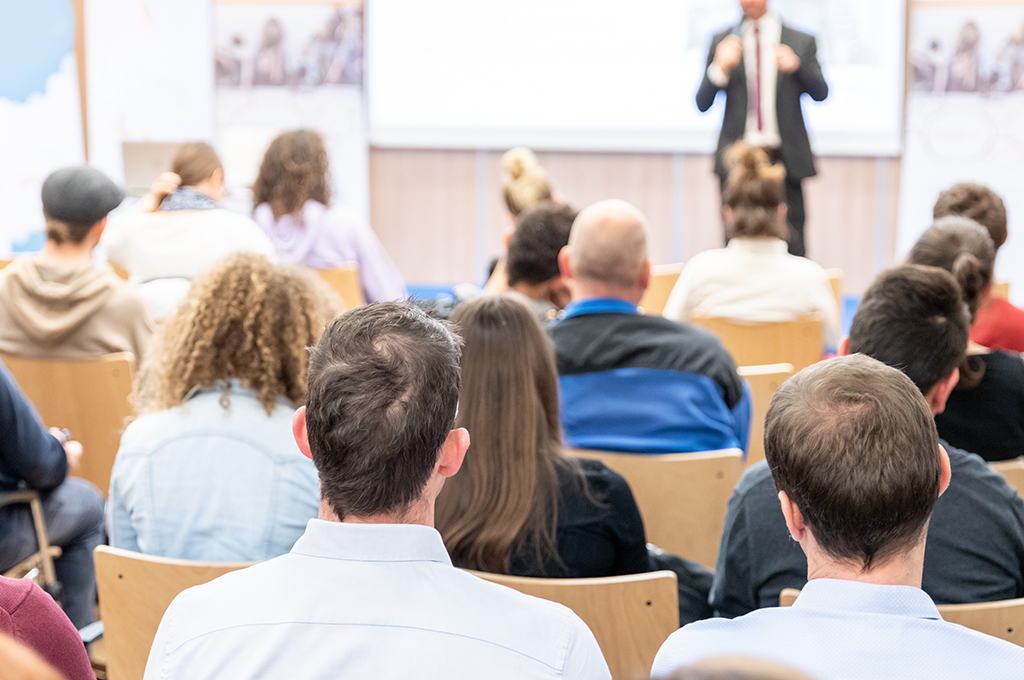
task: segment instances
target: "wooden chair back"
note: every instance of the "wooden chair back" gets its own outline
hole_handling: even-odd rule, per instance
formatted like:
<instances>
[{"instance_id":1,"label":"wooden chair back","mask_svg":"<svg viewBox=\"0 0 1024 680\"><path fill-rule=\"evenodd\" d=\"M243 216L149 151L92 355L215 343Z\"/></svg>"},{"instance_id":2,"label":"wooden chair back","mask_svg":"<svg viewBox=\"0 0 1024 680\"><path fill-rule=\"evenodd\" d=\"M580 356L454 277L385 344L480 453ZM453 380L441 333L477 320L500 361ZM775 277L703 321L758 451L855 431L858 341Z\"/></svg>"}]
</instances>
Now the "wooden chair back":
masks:
<instances>
[{"instance_id":1,"label":"wooden chair back","mask_svg":"<svg viewBox=\"0 0 1024 680\"><path fill-rule=\"evenodd\" d=\"M127 269L123 266L117 262L113 260L108 260L108 265L111 271L120 278L124 280L129 280L130 275Z\"/></svg>"},{"instance_id":2,"label":"wooden chair back","mask_svg":"<svg viewBox=\"0 0 1024 680\"><path fill-rule=\"evenodd\" d=\"M1024 647L1024 598L1007 600L976 603L937 605L937 609L945 621L958 624L971 629ZM780 606L785 607L792 606L800 593L799 589L787 588L780 593Z\"/></svg>"},{"instance_id":3,"label":"wooden chair back","mask_svg":"<svg viewBox=\"0 0 1024 680\"><path fill-rule=\"evenodd\" d=\"M677 577L672 571L657 571L640 574L600 578L562 579L528 578L472 572L480 578L509 587L526 594L560 603L573 610L592 630L609 666L613 680L647 680L656 654L662 644L679 626Z\"/></svg>"},{"instance_id":4,"label":"wooden chair back","mask_svg":"<svg viewBox=\"0 0 1024 680\"><path fill-rule=\"evenodd\" d=\"M696 316L692 322L710 331L720 338L738 366L748 366L781 363L789 363L798 371L820 361L823 351L823 320L818 314L783 322L759 323L741 323L718 317Z\"/></svg>"},{"instance_id":5,"label":"wooden chair back","mask_svg":"<svg viewBox=\"0 0 1024 680\"><path fill-rule=\"evenodd\" d=\"M683 264L652 265L650 281L648 286L639 304L646 315L661 315L664 309L672 290L676 283L683 269Z\"/></svg>"},{"instance_id":6,"label":"wooden chair back","mask_svg":"<svg viewBox=\"0 0 1024 680\"><path fill-rule=\"evenodd\" d=\"M107 662L107 679L112 680L142 680L146 664L161 618L173 599L185 589L208 582L226 573L248 567L252 563L223 563L201 562L156 557L100 545L94 553L101 619L104 623L104 650Z\"/></svg>"},{"instance_id":7,"label":"wooden chair back","mask_svg":"<svg viewBox=\"0 0 1024 680\"><path fill-rule=\"evenodd\" d=\"M7 268L5 267L9 265L12 263L13 259L9 258L0 258L0 269Z\"/></svg>"},{"instance_id":8,"label":"wooden chair back","mask_svg":"<svg viewBox=\"0 0 1024 680\"><path fill-rule=\"evenodd\" d=\"M786 363L755 366L742 366L737 369L740 376L750 384L752 397L752 418L747 458L747 466L764 459L764 421L767 410L776 391L795 372L793 365Z\"/></svg>"},{"instance_id":9,"label":"wooden chair back","mask_svg":"<svg viewBox=\"0 0 1024 680\"><path fill-rule=\"evenodd\" d=\"M829 278L829 282L838 308L841 312L843 306L842 303L842 284L843 270L838 268L831 268L825 270Z\"/></svg>"},{"instance_id":10,"label":"wooden chair back","mask_svg":"<svg viewBox=\"0 0 1024 680\"><path fill-rule=\"evenodd\" d=\"M134 372L134 358L130 353L116 353L93 359L66 361L28 359L5 354L2 358L10 372L38 411L47 427L68 428L72 437L82 443L84 451L77 475L95 484L106 497L111 472L126 421L134 412L130 399L132 392Z\"/></svg>"},{"instance_id":11,"label":"wooden chair back","mask_svg":"<svg viewBox=\"0 0 1024 680\"><path fill-rule=\"evenodd\" d=\"M665 550L699 563L710 569L715 568L729 497L744 468L742 453L739 449L692 453L645 455L576 449L567 451L570 455L599 460L626 479L632 490L644 522L647 540Z\"/></svg>"},{"instance_id":12,"label":"wooden chair back","mask_svg":"<svg viewBox=\"0 0 1024 680\"><path fill-rule=\"evenodd\" d=\"M353 264L329 269L320 269L316 270L319 275L328 285L332 290L340 296L346 311L366 304L359 278L358 267Z\"/></svg>"},{"instance_id":13,"label":"wooden chair back","mask_svg":"<svg viewBox=\"0 0 1024 680\"><path fill-rule=\"evenodd\" d=\"M1016 490L1018 494L1024 497L1024 458L1017 458L1010 460L990 463L991 467L1005 478L1008 484Z\"/></svg>"},{"instance_id":14,"label":"wooden chair back","mask_svg":"<svg viewBox=\"0 0 1024 680\"><path fill-rule=\"evenodd\" d=\"M1009 282L1005 281L995 281L992 286L992 296L1009 300Z\"/></svg>"}]
</instances>

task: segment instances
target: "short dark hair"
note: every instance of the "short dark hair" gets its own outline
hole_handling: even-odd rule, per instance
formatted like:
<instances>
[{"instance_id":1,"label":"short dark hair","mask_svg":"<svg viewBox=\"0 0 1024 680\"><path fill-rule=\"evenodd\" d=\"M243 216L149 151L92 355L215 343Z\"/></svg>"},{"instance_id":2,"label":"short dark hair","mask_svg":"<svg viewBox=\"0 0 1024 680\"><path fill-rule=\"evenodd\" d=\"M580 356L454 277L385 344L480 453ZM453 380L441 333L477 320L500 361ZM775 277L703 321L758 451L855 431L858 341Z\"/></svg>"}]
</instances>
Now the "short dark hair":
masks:
<instances>
[{"instance_id":1,"label":"short dark hair","mask_svg":"<svg viewBox=\"0 0 1024 680\"><path fill-rule=\"evenodd\" d=\"M986 186L975 183L959 183L941 193L933 209L933 217L937 219L948 216L960 216L972 219L987 229L997 250L1006 240L1008 235L1007 224L1007 212L1003 201L1000 196Z\"/></svg>"},{"instance_id":2,"label":"short dark hair","mask_svg":"<svg viewBox=\"0 0 1024 680\"><path fill-rule=\"evenodd\" d=\"M821 549L839 561L857 563L864 571L914 547L920 540L940 490L941 468L938 438L932 412L920 391L904 373L863 355L857 354L821 362L799 372L781 386L769 406L765 423L765 453L777 487L795 503Z\"/></svg>"},{"instance_id":3,"label":"short dark hair","mask_svg":"<svg viewBox=\"0 0 1024 680\"><path fill-rule=\"evenodd\" d=\"M887 271L878 276L861 300L853 320L849 336L849 347L851 352L864 354L900 370L909 377L923 394L949 375L964 359L969 340L970 316L957 282L950 273L940 268L920 265L905 265Z\"/></svg>"},{"instance_id":4,"label":"short dark hair","mask_svg":"<svg viewBox=\"0 0 1024 680\"><path fill-rule=\"evenodd\" d=\"M419 498L435 464L439 451L455 421L460 384L461 341L448 324L433 318L409 302L374 303L345 312L330 325L311 352L306 417L310 449L320 477L321 495L340 518L400 511Z\"/></svg>"},{"instance_id":5,"label":"short dark hair","mask_svg":"<svg viewBox=\"0 0 1024 680\"><path fill-rule=\"evenodd\" d=\"M519 216L516 227L509 244L507 259L508 282L511 287L518 283L537 284L543 283L559 275L558 254L568 243L571 228L578 212L568 205L545 202L524 211Z\"/></svg>"}]
</instances>

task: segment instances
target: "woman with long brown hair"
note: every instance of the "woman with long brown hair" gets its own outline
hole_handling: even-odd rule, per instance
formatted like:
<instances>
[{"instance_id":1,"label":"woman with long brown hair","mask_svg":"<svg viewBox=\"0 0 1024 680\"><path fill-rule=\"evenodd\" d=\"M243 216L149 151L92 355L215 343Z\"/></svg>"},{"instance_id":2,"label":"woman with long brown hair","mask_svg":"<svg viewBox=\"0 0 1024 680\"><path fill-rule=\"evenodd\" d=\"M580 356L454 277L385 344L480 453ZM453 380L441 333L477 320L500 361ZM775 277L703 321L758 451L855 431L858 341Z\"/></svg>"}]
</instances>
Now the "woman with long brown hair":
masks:
<instances>
[{"instance_id":1,"label":"woman with long brown hair","mask_svg":"<svg viewBox=\"0 0 1024 680\"><path fill-rule=\"evenodd\" d=\"M273 140L265 153L253 190L254 219L270 238L282 260L318 269L329 269L348 263L356 263L364 295L368 301L385 301L403 298L406 294L404 280L370 226L345 209L331 205L331 184L327 152L320 134L311 130L298 130L283 133Z\"/></svg>"},{"instance_id":2,"label":"woman with long brown hair","mask_svg":"<svg viewBox=\"0 0 1024 680\"><path fill-rule=\"evenodd\" d=\"M645 572L660 568L672 568L680 574L680 609L683 623L709 615L707 604L710 574L676 557L649 552L639 511L626 480L598 461L568 457L562 452L556 367L550 345L530 311L522 304L506 297L484 296L459 307L452 319L463 335L462 382L456 426L468 428L472 440L460 473L447 481L437 501L435 521L456 566L496 573L544 577L597 577Z\"/></svg>"},{"instance_id":3,"label":"woman with long brown hair","mask_svg":"<svg viewBox=\"0 0 1024 680\"><path fill-rule=\"evenodd\" d=\"M743 322L761 322L784 321L811 314L820 314L824 323L823 347L836 348L839 338L839 313L827 274L822 267L808 259L788 254L786 239L788 231L784 181L785 171L781 165L772 165L765 150L738 142L726 152L729 174L724 196L724 216L730 238L726 248L700 252L687 262L666 304L663 316L685 322L697 315L722 317Z\"/></svg>"},{"instance_id":4,"label":"woman with long brown hair","mask_svg":"<svg viewBox=\"0 0 1024 680\"><path fill-rule=\"evenodd\" d=\"M959 382L947 400L944 411L935 417L940 437L952 445L977 454L990 461L1006 460L1024 455L1024 361L1019 353L1000 350L993 351L972 341L961 365ZM908 263L940 267L952 273L958 282L974 323L979 309L991 292L996 248L987 229L967 217L948 216L938 219L919 239L908 254Z\"/></svg>"},{"instance_id":5,"label":"woman with long brown hair","mask_svg":"<svg viewBox=\"0 0 1024 680\"><path fill-rule=\"evenodd\" d=\"M289 266L272 264L261 256L242 253L226 258L194 283L187 298L164 324L156 346L143 364L136 389L140 415L124 432L112 474L108 506L110 545L160 556L211 561L251 561L267 559L288 551L318 510L318 483L315 468L300 452L291 434L291 417L306 397L307 347L315 344L334 311L327 289L310 274Z\"/></svg>"}]
</instances>

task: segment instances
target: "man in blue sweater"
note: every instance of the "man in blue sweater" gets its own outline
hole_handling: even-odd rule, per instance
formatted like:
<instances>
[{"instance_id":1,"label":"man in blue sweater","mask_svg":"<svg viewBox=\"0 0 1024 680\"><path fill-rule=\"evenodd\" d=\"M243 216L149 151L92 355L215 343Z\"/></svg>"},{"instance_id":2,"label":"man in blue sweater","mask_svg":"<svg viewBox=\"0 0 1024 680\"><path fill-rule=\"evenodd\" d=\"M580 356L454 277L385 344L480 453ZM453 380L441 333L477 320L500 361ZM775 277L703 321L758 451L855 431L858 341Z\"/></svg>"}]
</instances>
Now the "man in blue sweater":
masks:
<instances>
[{"instance_id":1,"label":"man in blue sweater","mask_svg":"<svg viewBox=\"0 0 1024 680\"><path fill-rule=\"evenodd\" d=\"M20 391L7 369L0 362L0 492L32 488L41 494L43 511L50 544L62 547L62 556L55 561L57 579L63 584L62 605L75 627L81 628L92 621L92 611L96 598L96 585L92 554L95 547L104 542L103 501L99 489L83 479L68 479L67 475L82 453L80 443L64 441L63 434L46 431L32 406ZM0 507L0 574L27 558L38 549L32 516L29 507L23 503Z\"/></svg>"}]
</instances>

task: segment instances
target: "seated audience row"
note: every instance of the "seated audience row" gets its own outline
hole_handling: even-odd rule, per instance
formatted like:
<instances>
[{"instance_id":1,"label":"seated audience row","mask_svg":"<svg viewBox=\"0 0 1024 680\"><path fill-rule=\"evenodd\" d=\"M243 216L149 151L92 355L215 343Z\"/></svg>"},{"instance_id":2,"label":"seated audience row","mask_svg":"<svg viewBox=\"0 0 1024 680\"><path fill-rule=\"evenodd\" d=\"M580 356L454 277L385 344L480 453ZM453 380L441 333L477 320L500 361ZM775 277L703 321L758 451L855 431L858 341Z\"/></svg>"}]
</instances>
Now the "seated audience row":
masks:
<instances>
[{"instance_id":1,"label":"seated audience row","mask_svg":"<svg viewBox=\"0 0 1024 680\"><path fill-rule=\"evenodd\" d=\"M286 265L274 265L258 254L240 253L227 258L194 282L186 301L163 324L160 337L140 373L136 394L142 415L125 429L113 471L107 507L111 546L166 557L212 561L258 561L281 555L290 549L318 508L317 478L312 463L301 455L291 435L290 425L295 409L302 405L306 396L307 348L315 343L333 314L324 285L310 274Z\"/></svg>"}]
</instances>

